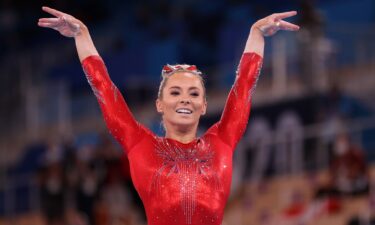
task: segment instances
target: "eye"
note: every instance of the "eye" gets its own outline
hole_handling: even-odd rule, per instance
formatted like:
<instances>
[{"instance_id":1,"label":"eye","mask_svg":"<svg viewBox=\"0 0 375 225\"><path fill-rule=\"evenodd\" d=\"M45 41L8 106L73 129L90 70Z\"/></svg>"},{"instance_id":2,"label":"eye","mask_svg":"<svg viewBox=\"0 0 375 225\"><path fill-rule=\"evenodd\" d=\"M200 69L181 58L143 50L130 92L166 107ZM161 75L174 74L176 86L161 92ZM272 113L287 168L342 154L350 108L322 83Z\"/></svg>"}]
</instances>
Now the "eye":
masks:
<instances>
[{"instance_id":1,"label":"eye","mask_svg":"<svg viewBox=\"0 0 375 225\"><path fill-rule=\"evenodd\" d=\"M179 94L179 92L177 91L172 91L170 94L174 96L180 95Z\"/></svg>"},{"instance_id":2,"label":"eye","mask_svg":"<svg viewBox=\"0 0 375 225\"><path fill-rule=\"evenodd\" d=\"M198 97L199 95L199 93L197 92L192 92L191 95L195 97Z\"/></svg>"}]
</instances>

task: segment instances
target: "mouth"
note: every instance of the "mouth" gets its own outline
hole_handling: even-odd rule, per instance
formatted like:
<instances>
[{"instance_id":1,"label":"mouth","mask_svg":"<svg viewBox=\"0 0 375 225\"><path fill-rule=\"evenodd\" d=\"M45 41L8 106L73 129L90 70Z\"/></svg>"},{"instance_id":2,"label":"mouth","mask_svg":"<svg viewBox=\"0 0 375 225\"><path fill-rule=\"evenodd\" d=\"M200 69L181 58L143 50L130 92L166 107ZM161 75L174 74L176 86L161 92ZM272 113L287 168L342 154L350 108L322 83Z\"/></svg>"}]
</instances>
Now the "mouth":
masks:
<instances>
[{"instance_id":1,"label":"mouth","mask_svg":"<svg viewBox=\"0 0 375 225\"><path fill-rule=\"evenodd\" d=\"M192 114L192 110L185 108L180 108L176 110L177 113L182 114Z\"/></svg>"}]
</instances>

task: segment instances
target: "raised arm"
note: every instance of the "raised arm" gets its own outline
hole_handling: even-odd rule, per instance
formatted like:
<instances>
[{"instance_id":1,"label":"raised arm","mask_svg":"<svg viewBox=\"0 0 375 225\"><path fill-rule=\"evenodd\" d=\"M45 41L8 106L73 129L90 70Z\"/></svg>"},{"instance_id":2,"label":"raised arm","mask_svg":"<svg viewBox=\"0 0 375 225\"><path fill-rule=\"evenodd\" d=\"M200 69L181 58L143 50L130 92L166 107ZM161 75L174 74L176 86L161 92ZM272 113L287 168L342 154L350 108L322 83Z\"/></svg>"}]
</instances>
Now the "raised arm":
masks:
<instances>
[{"instance_id":1,"label":"raised arm","mask_svg":"<svg viewBox=\"0 0 375 225\"><path fill-rule=\"evenodd\" d=\"M81 62L89 56L95 55L99 55L94 45L90 35L88 29L84 23L70 15L54 9L43 6L42 10L56 17L53 18L40 18L38 22L39 26L53 29L58 31L62 35L67 37L71 37L75 39L76 46L78 55Z\"/></svg>"},{"instance_id":2,"label":"raised arm","mask_svg":"<svg viewBox=\"0 0 375 225\"><path fill-rule=\"evenodd\" d=\"M106 123L111 133L128 153L132 148L144 135L145 130L134 118L120 92L110 79L105 65L98 53L94 45L88 30L86 26L79 20L70 15L48 7L42 7L43 10L55 16L54 18L43 18L39 19L38 25L42 27L51 28L56 30L64 36L74 38L78 54L80 60L91 88L96 96L102 111Z\"/></svg>"},{"instance_id":3,"label":"raised arm","mask_svg":"<svg viewBox=\"0 0 375 225\"><path fill-rule=\"evenodd\" d=\"M252 96L261 70L265 42L264 37L274 35L279 30L286 30L295 31L300 28L296 25L292 24L283 20L285 18L296 15L295 10L290 12L280 13L273 14L254 23L251 28L244 52L240 61L235 82L229 94L221 119L217 124L213 126L211 131L216 132L222 140L233 148L234 148L242 136L246 128L250 112Z\"/></svg>"}]
</instances>

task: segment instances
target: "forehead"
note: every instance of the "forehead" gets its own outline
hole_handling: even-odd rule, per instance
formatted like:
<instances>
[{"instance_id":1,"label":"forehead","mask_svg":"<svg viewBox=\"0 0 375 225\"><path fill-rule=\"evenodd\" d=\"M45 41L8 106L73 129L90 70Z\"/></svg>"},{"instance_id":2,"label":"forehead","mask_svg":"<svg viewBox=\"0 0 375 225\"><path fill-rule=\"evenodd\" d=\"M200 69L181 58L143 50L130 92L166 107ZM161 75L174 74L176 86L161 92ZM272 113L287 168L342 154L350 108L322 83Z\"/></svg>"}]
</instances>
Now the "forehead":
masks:
<instances>
[{"instance_id":1,"label":"forehead","mask_svg":"<svg viewBox=\"0 0 375 225\"><path fill-rule=\"evenodd\" d=\"M196 87L200 89L204 88L203 87L202 81L200 77L197 75L187 72L179 72L172 74L168 79L166 83L166 87L178 86L183 88L186 87Z\"/></svg>"}]
</instances>

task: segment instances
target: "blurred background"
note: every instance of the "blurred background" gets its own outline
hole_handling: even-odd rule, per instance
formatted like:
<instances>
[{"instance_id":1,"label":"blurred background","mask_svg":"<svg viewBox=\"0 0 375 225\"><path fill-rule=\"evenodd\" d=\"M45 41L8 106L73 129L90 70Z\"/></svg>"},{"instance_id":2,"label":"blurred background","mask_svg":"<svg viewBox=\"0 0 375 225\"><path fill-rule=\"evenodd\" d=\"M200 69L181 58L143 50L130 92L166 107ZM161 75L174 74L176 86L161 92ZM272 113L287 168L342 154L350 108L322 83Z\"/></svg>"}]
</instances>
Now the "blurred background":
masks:
<instances>
[{"instance_id":1,"label":"blurred background","mask_svg":"<svg viewBox=\"0 0 375 225\"><path fill-rule=\"evenodd\" d=\"M299 15L290 20L303 28L297 33L281 32L271 38L267 38L265 58L261 75L254 97L251 116L246 133L235 152L232 191L226 208L223 225L312 224L375 224L375 91L375 2L371 0L293 0L276 1L268 0L127 0L66 0L42 1L0 0L0 224L31 225L105 225L109 224L146 225L143 207L131 183L127 159L106 129L96 100L85 78L76 53L73 39L63 37L55 31L37 27L37 18L49 16L41 11L41 6L46 5L71 14L85 22L98 49L105 61L112 79L123 94L136 118L160 136L163 132L154 105L160 80L160 71L164 64L185 63L197 65L205 74L209 107L207 115L201 119L200 134L219 119L252 23L274 12L297 10Z\"/></svg>"}]
</instances>

